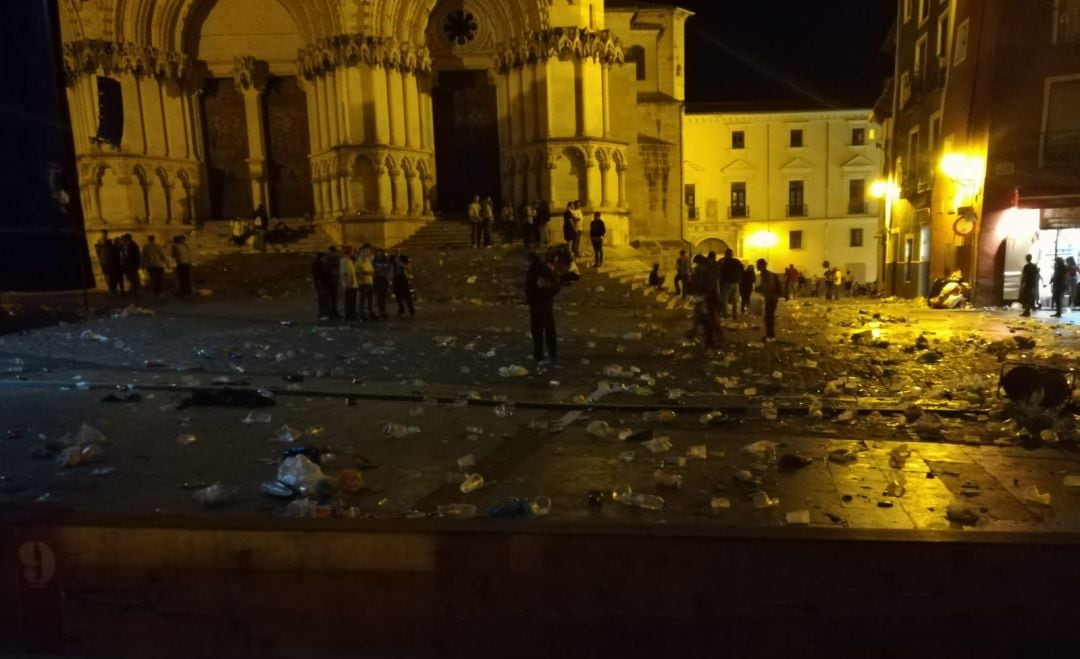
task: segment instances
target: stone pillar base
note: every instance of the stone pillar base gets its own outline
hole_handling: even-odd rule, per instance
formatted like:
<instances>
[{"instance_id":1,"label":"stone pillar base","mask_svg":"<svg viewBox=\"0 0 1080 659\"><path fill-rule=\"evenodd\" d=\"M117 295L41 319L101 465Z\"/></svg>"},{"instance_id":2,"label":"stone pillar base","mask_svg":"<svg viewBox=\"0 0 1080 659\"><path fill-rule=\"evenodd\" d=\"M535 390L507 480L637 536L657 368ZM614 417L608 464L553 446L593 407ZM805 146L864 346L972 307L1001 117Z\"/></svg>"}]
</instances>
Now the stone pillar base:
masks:
<instances>
[{"instance_id":1,"label":"stone pillar base","mask_svg":"<svg viewBox=\"0 0 1080 659\"><path fill-rule=\"evenodd\" d=\"M373 217L362 216L358 217L330 219L318 222L317 226L336 244L358 246L368 243L377 248L390 249L408 239L424 226L433 221L434 217Z\"/></svg>"}]
</instances>

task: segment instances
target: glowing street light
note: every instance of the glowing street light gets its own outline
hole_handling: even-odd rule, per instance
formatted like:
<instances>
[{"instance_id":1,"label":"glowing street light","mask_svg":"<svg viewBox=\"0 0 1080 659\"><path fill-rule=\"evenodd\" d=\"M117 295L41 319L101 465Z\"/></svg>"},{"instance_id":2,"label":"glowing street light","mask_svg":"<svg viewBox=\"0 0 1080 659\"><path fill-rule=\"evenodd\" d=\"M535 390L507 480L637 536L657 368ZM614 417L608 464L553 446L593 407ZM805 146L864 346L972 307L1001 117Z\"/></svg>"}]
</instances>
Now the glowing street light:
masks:
<instances>
[{"instance_id":1,"label":"glowing street light","mask_svg":"<svg viewBox=\"0 0 1080 659\"><path fill-rule=\"evenodd\" d=\"M747 239L747 244L751 247L763 249L769 249L776 246L779 241L778 237L770 231L766 230L762 230L750 235Z\"/></svg>"}]
</instances>

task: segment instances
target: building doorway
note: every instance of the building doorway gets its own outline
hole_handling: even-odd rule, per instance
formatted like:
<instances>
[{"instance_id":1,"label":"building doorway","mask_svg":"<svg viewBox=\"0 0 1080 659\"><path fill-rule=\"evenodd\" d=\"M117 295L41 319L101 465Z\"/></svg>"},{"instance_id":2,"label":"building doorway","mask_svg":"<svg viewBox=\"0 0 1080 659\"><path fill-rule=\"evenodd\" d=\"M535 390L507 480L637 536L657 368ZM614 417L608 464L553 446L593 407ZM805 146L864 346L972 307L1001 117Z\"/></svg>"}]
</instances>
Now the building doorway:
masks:
<instances>
[{"instance_id":1,"label":"building doorway","mask_svg":"<svg viewBox=\"0 0 1080 659\"><path fill-rule=\"evenodd\" d=\"M249 170L247 162L249 151L244 102L243 97L231 78L212 78L207 80L202 98L203 108L202 115L206 149L205 158L211 220L229 219L239 216L248 217L253 211Z\"/></svg>"},{"instance_id":2,"label":"building doorway","mask_svg":"<svg viewBox=\"0 0 1080 659\"><path fill-rule=\"evenodd\" d=\"M487 70L439 71L433 93L436 169L438 185L436 193L436 210L442 213L463 213L474 195L489 196L497 200L501 197L501 182L499 160L497 89L489 83Z\"/></svg>"},{"instance_id":3,"label":"building doorway","mask_svg":"<svg viewBox=\"0 0 1080 659\"><path fill-rule=\"evenodd\" d=\"M314 213L314 204L310 162L308 157L310 146L306 97L295 76L271 77L264 92L267 142L267 174L270 199L269 208L274 217L287 218L301 218Z\"/></svg>"}]
</instances>

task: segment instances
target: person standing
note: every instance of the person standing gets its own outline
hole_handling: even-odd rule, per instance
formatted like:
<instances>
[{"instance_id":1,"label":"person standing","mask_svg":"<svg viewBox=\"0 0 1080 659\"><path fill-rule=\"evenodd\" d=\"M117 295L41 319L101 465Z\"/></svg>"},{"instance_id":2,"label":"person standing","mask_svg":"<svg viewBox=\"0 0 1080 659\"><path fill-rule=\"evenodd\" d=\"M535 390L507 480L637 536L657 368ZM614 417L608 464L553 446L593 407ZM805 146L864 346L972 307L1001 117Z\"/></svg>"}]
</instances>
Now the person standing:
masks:
<instances>
[{"instance_id":1,"label":"person standing","mask_svg":"<svg viewBox=\"0 0 1080 659\"><path fill-rule=\"evenodd\" d=\"M513 243L514 238L515 212L513 200L509 200L504 202L501 208L500 217L502 240L504 245Z\"/></svg>"},{"instance_id":2,"label":"person standing","mask_svg":"<svg viewBox=\"0 0 1080 659\"><path fill-rule=\"evenodd\" d=\"M527 202L522 205L519 213L519 217L521 225L521 231L524 245L527 249L539 241L535 233L536 211L535 203Z\"/></svg>"},{"instance_id":3,"label":"person standing","mask_svg":"<svg viewBox=\"0 0 1080 659\"><path fill-rule=\"evenodd\" d=\"M178 286L177 295L184 297L192 295L192 257L190 248L186 242L186 237L183 235L178 235L173 238L173 242L171 250L171 256L176 265L176 274Z\"/></svg>"},{"instance_id":4,"label":"person standing","mask_svg":"<svg viewBox=\"0 0 1080 659\"><path fill-rule=\"evenodd\" d=\"M141 258L140 249L131 234L123 234L120 247L120 260L124 276L128 282L132 295L138 295L140 288L140 280Z\"/></svg>"},{"instance_id":5,"label":"person standing","mask_svg":"<svg viewBox=\"0 0 1080 659\"><path fill-rule=\"evenodd\" d=\"M1069 297L1070 303L1070 309L1075 309L1077 305L1076 299L1078 280L1078 270L1077 263L1074 257L1070 256L1066 258L1066 293Z\"/></svg>"},{"instance_id":6,"label":"person standing","mask_svg":"<svg viewBox=\"0 0 1080 659\"><path fill-rule=\"evenodd\" d=\"M580 244L584 229L583 226L583 214L580 201L575 201L572 208L573 230L572 251L575 258L580 258Z\"/></svg>"},{"instance_id":7,"label":"person standing","mask_svg":"<svg viewBox=\"0 0 1080 659\"><path fill-rule=\"evenodd\" d=\"M105 279L110 294L116 295L124 291L122 274L120 269L119 252L117 245L108 236L108 230L101 230L101 237L95 246L102 274Z\"/></svg>"},{"instance_id":8,"label":"person standing","mask_svg":"<svg viewBox=\"0 0 1080 659\"><path fill-rule=\"evenodd\" d=\"M330 319L338 319L342 317L338 312L338 304L340 277L340 264L341 256L336 246L330 246L327 251L323 264L323 270L322 275L328 303L328 315Z\"/></svg>"},{"instance_id":9,"label":"person standing","mask_svg":"<svg viewBox=\"0 0 1080 659\"><path fill-rule=\"evenodd\" d=\"M742 278L740 282L741 308L742 313L745 314L749 311L751 296L756 280L756 273L753 265L747 265L742 274Z\"/></svg>"},{"instance_id":10,"label":"person standing","mask_svg":"<svg viewBox=\"0 0 1080 659\"><path fill-rule=\"evenodd\" d=\"M743 269L741 261L734 257L733 249L726 249L724 257L719 263L720 273L720 315L723 319L728 317L728 305L731 304L731 314L732 320L738 316L737 309L739 305L739 287Z\"/></svg>"},{"instance_id":11,"label":"person standing","mask_svg":"<svg viewBox=\"0 0 1080 659\"><path fill-rule=\"evenodd\" d=\"M684 298L688 296L687 285L689 279L691 264L690 258L687 255L685 250L681 250L676 261L676 273L673 282L676 294Z\"/></svg>"},{"instance_id":12,"label":"person standing","mask_svg":"<svg viewBox=\"0 0 1080 659\"><path fill-rule=\"evenodd\" d=\"M311 267L311 271L312 281L316 292L318 311L318 319L321 321L326 321L330 319L329 297L326 285L326 254L322 252L317 252L314 258Z\"/></svg>"},{"instance_id":13,"label":"person standing","mask_svg":"<svg viewBox=\"0 0 1080 659\"><path fill-rule=\"evenodd\" d=\"M697 326L702 327L706 348L716 348L719 325L717 313L718 295L713 272L715 262L710 263L707 257L698 254L694 258L694 267L691 277L691 287L696 297L693 314L694 322L694 328L691 333L691 338L696 335Z\"/></svg>"},{"instance_id":14,"label":"person standing","mask_svg":"<svg viewBox=\"0 0 1080 659\"><path fill-rule=\"evenodd\" d=\"M764 339L767 341L775 339L775 317L779 300L784 294L784 286L779 275L768 270L766 259L758 259L756 263L760 276L760 282L757 290L764 297L764 311L765 333Z\"/></svg>"},{"instance_id":15,"label":"person standing","mask_svg":"<svg viewBox=\"0 0 1080 659\"><path fill-rule=\"evenodd\" d=\"M829 261L824 261L822 265L824 269L824 274L823 278L825 287L825 296L827 302L836 298L836 293L834 279L835 273Z\"/></svg>"},{"instance_id":16,"label":"person standing","mask_svg":"<svg viewBox=\"0 0 1080 659\"><path fill-rule=\"evenodd\" d=\"M482 209L481 200L479 195L475 195L469 205L467 210L470 227L471 237L471 246L478 249L482 244Z\"/></svg>"},{"instance_id":17,"label":"person standing","mask_svg":"<svg viewBox=\"0 0 1080 659\"><path fill-rule=\"evenodd\" d=\"M151 290L154 296L158 298L162 296L164 272L166 264L166 256L164 251L159 244L156 243L156 238L153 234L147 235L147 242L142 250L142 263L148 274Z\"/></svg>"},{"instance_id":18,"label":"person standing","mask_svg":"<svg viewBox=\"0 0 1080 659\"><path fill-rule=\"evenodd\" d=\"M374 305L374 289L375 269L372 261L371 246L366 244L361 249L356 261L355 266L359 288L359 315L362 320L376 320Z\"/></svg>"},{"instance_id":19,"label":"person standing","mask_svg":"<svg viewBox=\"0 0 1080 659\"><path fill-rule=\"evenodd\" d=\"M551 217L551 211L549 202L545 200L541 200L536 208L536 219L535 223L537 239L538 244L548 244L549 240L548 233L548 227Z\"/></svg>"},{"instance_id":20,"label":"person standing","mask_svg":"<svg viewBox=\"0 0 1080 659\"><path fill-rule=\"evenodd\" d=\"M398 308L398 315L403 316L407 307L410 317L415 317L415 311L411 289L409 271L410 273L410 261L407 255L399 254L393 261L393 289Z\"/></svg>"},{"instance_id":21,"label":"person standing","mask_svg":"<svg viewBox=\"0 0 1080 659\"><path fill-rule=\"evenodd\" d=\"M574 225L573 208L574 202L568 202L563 214L562 235L563 242L568 245L572 255L576 257L576 252L573 247L575 234Z\"/></svg>"},{"instance_id":22,"label":"person standing","mask_svg":"<svg viewBox=\"0 0 1080 659\"><path fill-rule=\"evenodd\" d=\"M393 278L393 269L387 254L381 249L377 251L372 263L374 271L374 291L376 306L378 310L378 316L373 316L373 318L385 319L389 317L386 311L390 285Z\"/></svg>"},{"instance_id":23,"label":"person standing","mask_svg":"<svg viewBox=\"0 0 1080 659\"><path fill-rule=\"evenodd\" d=\"M353 322L357 320L356 306L359 286L355 263L353 259L353 250L351 246L344 246L343 255L339 260L338 279L338 287L343 296L344 315L347 322Z\"/></svg>"},{"instance_id":24,"label":"person standing","mask_svg":"<svg viewBox=\"0 0 1080 659\"><path fill-rule=\"evenodd\" d=\"M602 218L601 213L595 212L594 217L590 225L590 236L592 247L594 254L594 262L593 267L598 268L603 265L604 255L603 248L606 235L606 226Z\"/></svg>"},{"instance_id":25,"label":"person standing","mask_svg":"<svg viewBox=\"0 0 1080 659\"><path fill-rule=\"evenodd\" d=\"M1050 282L1051 286L1052 304L1052 308L1055 312L1053 317L1061 317L1063 308L1063 300L1066 288L1067 268L1063 258L1057 257L1054 262L1054 270Z\"/></svg>"},{"instance_id":26,"label":"person standing","mask_svg":"<svg viewBox=\"0 0 1080 659\"><path fill-rule=\"evenodd\" d=\"M267 211L264 204L260 203L253 213L253 228L255 236L255 247L261 252L265 253L266 249L266 239L269 228L269 219Z\"/></svg>"},{"instance_id":27,"label":"person standing","mask_svg":"<svg viewBox=\"0 0 1080 659\"><path fill-rule=\"evenodd\" d=\"M1025 256L1026 263L1023 267L1021 273L1019 300L1024 309L1021 315L1027 317L1031 315L1031 311L1035 308L1036 304L1039 278L1039 268L1032 261L1032 256L1029 254Z\"/></svg>"},{"instance_id":28,"label":"person standing","mask_svg":"<svg viewBox=\"0 0 1080 659\"><path fill-rule=\"evenodd\" d=\"M483 237L483 244L486 249L492 247L492 240L491 235L492 225L495 218L494 203L490 196L484 199L481 209L481 213Z\"/></svg>"},{"instance_id":29,"label":"person standing","mask_svg":"<svg viewBox=\"0 0 1080 659\"><path fill-rule=\"evenodd\" d=\"M792 263L788 267L785 271L785 295L789 298L794 296L799 278L799 272Z\"/></svg>"},{"instance_id":30,"label":"person standing","mask_svg":"<svg viewBox=\"0 0 1080 659\"><path fill-rule=\"evenodd\" d=\"M546 345L548 358L553 362L557 360L557 342L553 303L555 296L560 291L561 281L556 271L557 256L553 250L549 250L545 262L536 253L529 253L530 264L527 272L525 286L525 296L530 312L530 328L534 346L533 357L538 363L544 361L544 349Z\"/></svg>"}]
</instances>

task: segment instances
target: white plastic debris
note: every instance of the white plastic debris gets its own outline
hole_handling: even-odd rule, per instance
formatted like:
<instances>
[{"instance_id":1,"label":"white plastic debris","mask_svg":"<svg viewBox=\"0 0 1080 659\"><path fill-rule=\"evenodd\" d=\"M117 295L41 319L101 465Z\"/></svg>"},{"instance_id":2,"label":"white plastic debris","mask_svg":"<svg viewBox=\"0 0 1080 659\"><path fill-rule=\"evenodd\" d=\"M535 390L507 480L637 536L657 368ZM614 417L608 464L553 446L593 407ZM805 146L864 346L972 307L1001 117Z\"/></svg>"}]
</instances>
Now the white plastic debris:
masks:
<instances>
[{"instance_id":1,"label":"white plastic debris","mask_svg":"<svg viewBox=\"0 0 1080 659\"><path fill-rule=\"evenodd\" d=\"M710 508L715 511L725 509L731 509L731 502L729 498L725 497L712 497L710 503Z\"/></svg>"},{"instance_id":2,"label":"white plastic debris","mask_svg":"<svg viewBox=\"0 0 1080 659\"><path fill-rule=\"evenodd\" d=\"M776 450L778 445L776 442L768 440L761 440L745 445L740 449L742 453L749 455L762 462L770 462L776 458Z\"/></svg>"},{"instance_id":3,"label":"white plastic debris","mask_svg":"<svg viewBox=\"0 0 1080 659\"><path fill-rule=\"evenodd\" d=\"M656 437L641 444L642 446L654 454L659 454L671 450L672 443L669 437Z\"/></svg>"},{"instance_id":4,"label":"white plastic debris","mask_svg":"<svg viewBox=\"0 0 1080 659\"><path fill-rule=\"evenodd\" d=\"M1023 499L1026 503L1030 503L1039 505L1048 506L1051 504L1051 494L1040 492L1037 486L1033 485L1028 485L1023 492Z\"/></svg>"},{"instance_id":5,"label":"white plastic debris","mask_svg":"<svg viewBox=\"0 0 1080 659\"><path fill-rule=\"evenodd\" d=\"M518 365L511 365L506 367L501 367L498 372L500 377L507 378L513 377L515 378L528 376L529 372L525 367Z\"/></svg>"},{"instance_id":6,"label":"white plastic debris","mask_svg":"<svg viewBox=\"0 0 1080 659\"><path fill-rule=\"evenodd\" d=\"M790 511L786 513L785 518L786 523L790 525L808 525L811 521L811 515L809 509L804 509L802 510Z\"/></svg>"},{"instance_id":7,"label":"white plastic debris","mask_svg":"<svg viewBox=\"0 0 1080 659\"><path fill-rule=\"evenodd\" d=\"M273 420L271 414L264 412L249 412L248 415L241 420L244 424L265 423L269 423Z\"/></svg>"},{"instance_id":8,"label":"white plastic debris","mask_svg":"<svg viewBox=\"0 0 1080 659\"><path fill-rule=\"evenodd\" d=\"M277 480L304 494L312 492L321 480L327 478L320 467L304 455L296 455L285 459L279 466L277 474Z\"/></svg>"},{"instance_id":9,"label":"white plastic debris","mask_svg":"<svg viewBox=\"0 0 1080 659\"><path fill-rule=\"evenodd\" d=\"M597 438L606 439L611 435L611 430L610 425L606 422L597 420L589 423L586 428L587 433Z\"/></svg>"},{"instance_id":10,"label":"white plastic debris","mask_svg":"<svg viewBox=\"0 0 1080 659\"><path fill-rule=\"evenodd\" d=\"M755 509L761 509L770 508L778 506L780 502L779 498L771 498L765 491L758 491L754 496L753 501Z\"/></svg>"}]
</instances>

